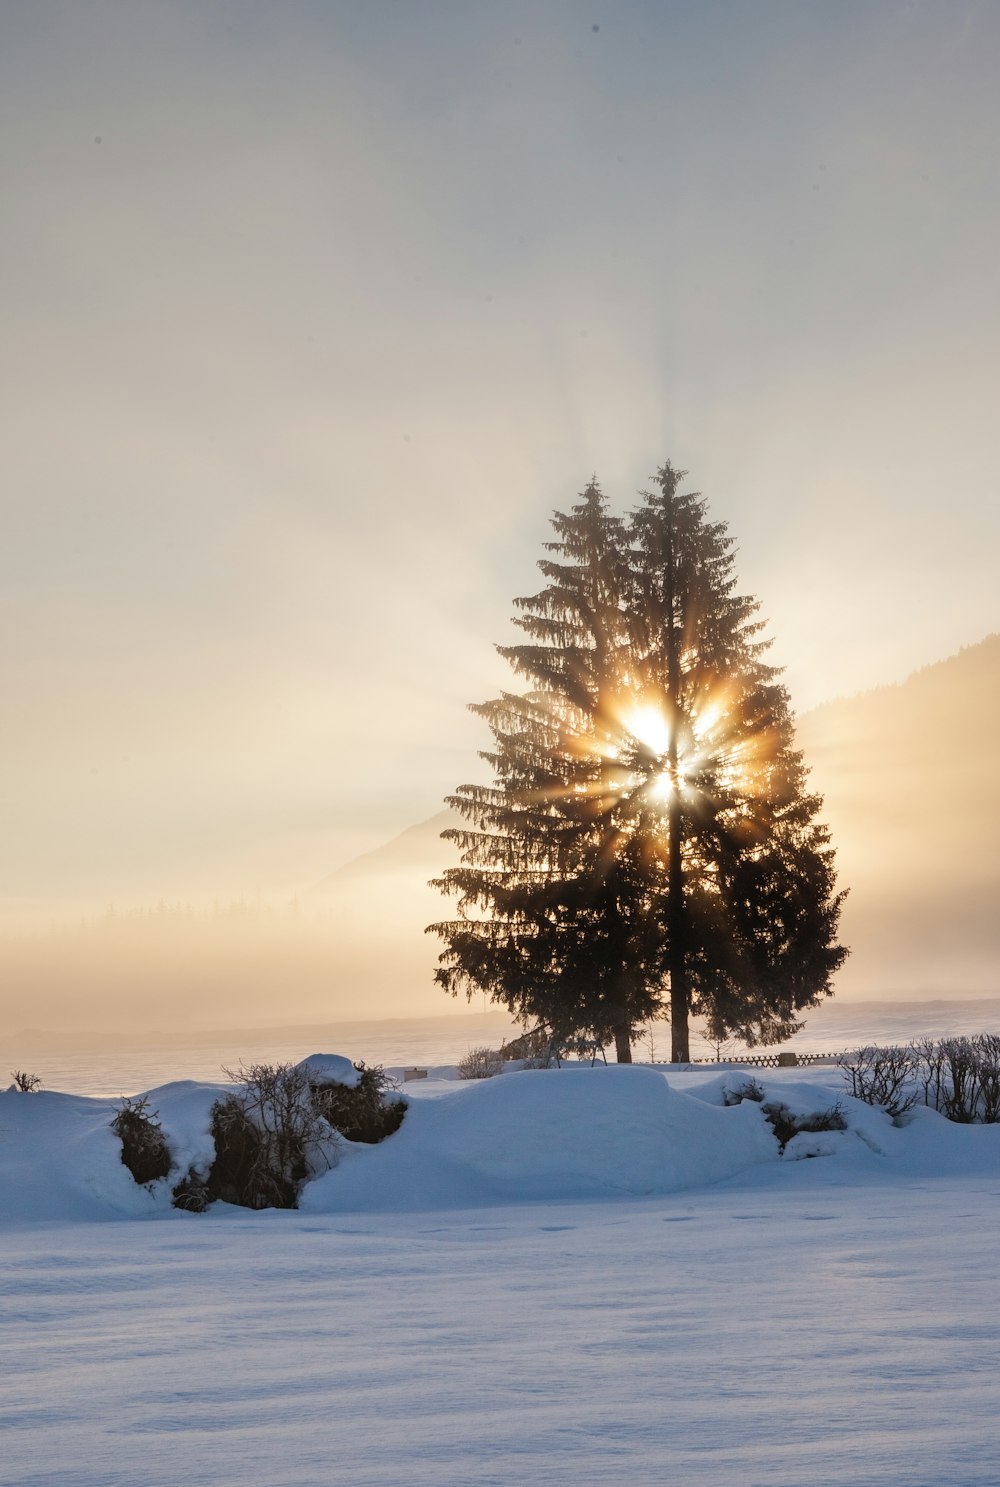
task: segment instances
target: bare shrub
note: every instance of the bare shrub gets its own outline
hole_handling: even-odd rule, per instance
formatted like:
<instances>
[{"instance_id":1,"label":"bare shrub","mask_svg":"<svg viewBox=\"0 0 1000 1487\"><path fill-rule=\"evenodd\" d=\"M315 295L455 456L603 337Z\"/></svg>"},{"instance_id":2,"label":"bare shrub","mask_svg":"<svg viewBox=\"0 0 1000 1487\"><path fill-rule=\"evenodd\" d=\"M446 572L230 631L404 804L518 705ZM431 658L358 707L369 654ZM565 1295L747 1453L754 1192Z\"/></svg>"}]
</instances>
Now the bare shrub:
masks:
<instances>
[{"instance_id":1,"label":"bare shrub","mask_svg":"<svg viewBox=\"0 0 1000 1487\"><path fill-rule=\"evenodd\" d=\"M457 1065L457 1075L462 1080L484 1079L494 1077L502 1072L506 1060L503 1051L485 1047L471 1048Z\"/></svg>"},{"instance_id":2,"label":"bare shrub","mask_svg":"<svg viewBox=\"0 0 1000 1487\"><path fill-rule=\"evenodd\" d=\"M914 1058L916 1075L923 1102L927 1106L938 1111L942 1111L947 1087L945 1072L945 1057L941 1044L932 1038L912 1042L910 1046Z\"/></svg>"},{"instance_id":3,"label":"bare shrub","mask_svg":"<svg viewBox=\"0 0 1000 1487\"><path fill-rule=\"evenodd\" d=\"M575 1056L579 1058L589 1057L593 1068L599 1056L606 1066L607 1062L603 1038L585 1033L576 1033L554 1042L552 1046L557 1065L562 1056Z\"/></svg>"},{"instance_id":4,"label":"bare shrub","mask_svg":"<svg viewBox=\"0 0 1000 1487\"><path fill-rule=\"evenodd\" d=\"M892 1116L901 1115L919 1101L957 1123L1000 1123L1000 1035L984 1033L973 1037L916 1040L906 1048L865 1048L840 1060L851 1081L852 1092L869 1103L884 1106Z\"/></svg>"},{"instance_id":5,"label":"bare shrub","mask_svg":"<svg viewBox=\"0 0 1000 1487\"><path fill-rule=\"evenodd\" d=\"M980 1066L980 1082L981 1118L984 1123L1000 1123L1000 1035L992 1034L980 1034L973 1041L977 1050Z\"/></svg>"},{"instance_id":6,"label":"bare shrub","mask_svg":"<svg viewBox=\"0 0 1000 1487\"><path fill-rule=\"evenodd\" d=\"M168 1175L172 1166L171 1155L158 1118L158 1112L150 1110L148 1096L122 1097L118 1110L111 1122L111 1128L122 1143L121 1159L137 1183L147 1185Z\"/></svg>"},{"instance_id":7,"label":"bare shrub","mask_svg":"<svg viewBox=\"0 0 1000 1487\"><path fill-rule=\"evenodd\" d=\"M656 1026L655 1021L651 1020L636 1027L635 1032L635 1038L645 1049L648 1055L648 1063L653 1064L657 1063Z\"/></svg>"},{"instance_id":8,"label":"bare shrub","mask_svg":"<svg viewBox=\"0 0 1000 1487\"><path fill-rule=\"evenodd\" d=\"M891 1046L883 1048L869 1045L842 1056L839 1062L849 1082L851 1095L873 1106L882 1107L895 1120L915 1106L919 1097L917 1082L920 1072L920 1056L913 1046Z\"/></svg>"},{"instance_id":9,"label":"bare shrub","mask_svg":"<svg viewBox=\"0 0 1000 1487\"><path fill-rule=\"evenodd\" d=\"M712 1026L711 1022L707 1021L704 1033L705 1040L714 1051L714 1062L721 1062L739 1046L739 1040L729 1036L722 1030Z\"/></svg>"},{"instance_id":10,"label":"bare shrub","mask_svg":"<svg viewBox=\"0 0 1000 1487\"><path fill-rule=\"evenodd\" d=\"M207 1196L251 1208L295 1208L301 1184L317 1169L334 1164L336 1134L314 1107L306 1071L289 1064L240 1066L237 1071L224 1071L241 1088L216 1102L211 1112L211 1130L215 1146L215 1159L204 1183ZM182 1196L189 1207L196 1196L187 1190Z\"/></svg>"},{"instance_id":11,"label":"bare shrub","mask_svg":"<svg viewBox=\"0 0 1000 1487\"><path fill-rule=\"evenodd\" d=\"M23 1093L33 1093L38 1091L42 1083L41 1078L35 1074L15 1069L12 1073L13 1086L16 1090Z\"/></svg>"},{"instance_id":12,"label":"bare shrub","mask_svg":"<svg viewBox=\"0 0 1000 1487\"><path fill-rule=\"evenodd\" d=\"M531 1056L520 1061L522 1069L537 1070L544 1070L552 1068L557 1062L556 1053L550 1048L542 1054Z\"/></svg>"},{"instance_id":13,"label":"bare shrub","mask_svg":"<svg viewBox=\"0 0 1000 1487\"><path fill-rule=\"evenodd\" d=\"M942 1093L941 1111L952 1122L971 1124L977 1119L980 1093L980 1071L976 1048L972 1040L962 1037L942 1040L939 1046L943 1058L945 1087Z\"/></svg>"},{"instance_id":14,"label":"bare shrub","mask_svg":"<svg viewBox=\"0 0 1000 1487\"><path fill-rule=\"evenodd\" d=\"M359 1077L353 1086L331 1081L310 1083L310 1092L316 1111L348 1141L370 1144L378 1143L398 1130L405 1117L407 1104L403 1098L391 1098L397 1087L395 1082L380 1065L370 1067L360 1060L354 1065Z\"/></svg>"},{"instance_id":15,"label":"bare shrub","mask_svg":"<svg viewBox=\"0 0 1000 1487\"><path fill-rule=\"evenodd\" d=\"M501 1046L500 1053L504 1060L517 1061L527 1068L540 1069L550 1068L555 1060L553 1035L548 1027L541 1023Z\"/></svg>"}]
</instances>

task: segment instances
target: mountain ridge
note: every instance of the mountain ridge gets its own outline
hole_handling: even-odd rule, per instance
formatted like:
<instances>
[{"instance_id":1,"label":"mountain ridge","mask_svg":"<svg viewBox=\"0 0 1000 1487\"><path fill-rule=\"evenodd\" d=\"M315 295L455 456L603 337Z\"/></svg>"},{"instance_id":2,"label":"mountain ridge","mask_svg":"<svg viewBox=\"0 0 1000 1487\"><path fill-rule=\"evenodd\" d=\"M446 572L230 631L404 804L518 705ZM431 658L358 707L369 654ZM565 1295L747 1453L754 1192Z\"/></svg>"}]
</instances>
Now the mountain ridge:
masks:
<instances>
[{"instance_id":1,"label":"mountain ridge","mask_svg":"<svg viewBox=\"0 0 1000 1487\"><path fill-rule=\"evenodd\" d=\"M913 672L903 680L819 705L800 717L795 733L830 828L841 884L849 890L842 921L843 938L854 950L838 980L838 989L873 998L890 987L910 987L910 995L934 987L987 996L1000 984L1000 929L994 907L1000 898L1000 867L992 847L1000 831L1000 775L995 766L1000 727L1000 632L991 632L981 640ZM422 873L424 881L441 873L455 849L440 841L440 832L459 818L444 808L340 868L323 882L331 896L351 898ZM427 924L441 915L441 897L427 887L422 900ZM420 939L421 959L426 962L427 943Z\"/></svg>"}]
</instances>

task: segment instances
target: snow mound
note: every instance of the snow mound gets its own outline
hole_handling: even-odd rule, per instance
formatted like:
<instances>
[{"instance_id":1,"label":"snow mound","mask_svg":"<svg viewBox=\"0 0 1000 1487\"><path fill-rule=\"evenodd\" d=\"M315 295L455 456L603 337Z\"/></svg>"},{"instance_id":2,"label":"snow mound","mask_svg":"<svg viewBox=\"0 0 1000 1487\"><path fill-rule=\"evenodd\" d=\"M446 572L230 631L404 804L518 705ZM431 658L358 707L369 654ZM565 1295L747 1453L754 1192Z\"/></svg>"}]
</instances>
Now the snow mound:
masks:
<instances>
[{"instance_id":1,"label":"snow mound","mask_svg":"<svg viewBox=\"0 0 1000 1487\"><path fill-rule=\"evenodd\" d=\"M109 1128L119 1102L43 1091L32 1095L6 1090L0 1093L0 1218L5 1222L68 1220L78 1221L150 1215L156 1207L151 1191L136 1184L121 1160L121 1143Z\"/></svg>"},{"instance_id":2,"label":"snow mound","mask_svg":"<svg viewBox=\"0 0 1000 1487\"><path fill-rule=\"evenodd\" d=\"M401 1128L377 1146L341 1141L342 1161L302 1188L299 1208L316 1213L416 1211L496 1204L662 1195L734 1179L760 1189L819 1182L838 1185L971 1175L1000 1180L1000 1126L957 1126L932 1110L917 1108L901 1123L843 1093L838 1085L770 1075L759 1080L765 1101L777 1101L796 1116L808 1117L837 1105L846 1122L846 1130L803 1131L789 1139L783 1157L760 1102L748 1100L726 1107L733 1076L697 1076L645 1067L597 1066L513 1072L485 1081L425 1080L407 1087L407 1116ZM206 1221L171 1208L172 1187L190 1170L207 1172L214 1155L210 1126L212 1105L233 1087L184 1081L149 1090L149 1110L156 1113L175 1162L169 1176L143 1188L121 1161L121 1145L111 1129L118 1101L47 1092L0 1092L0 1224L162 1217L189 1223ZM329 1054L306 1061L319 1080L344 1074L347 1061ZM219 1203L218 1217L239 1212Z\"/></svg>"},{"instance_id":3,"label":"snow mound","mask_svg":"<svg viewBox=\"0 0 1000 1487\"><path fill-rule=\"evenodd\" d=\"M761 1163L778 1161L777 1146L759 1107L749 1103L721 1110L672 1089L662 1074L651 1069L600 1066L514 1072L498 1079L466 1083L413 1100L401 1131L379 1146L348 1151L338 1168L307 1186L299 1206L313 1212L460 1207L472 1204L659 1194L721 1180Z\"/></svg>"},{"instance_id":4,"label":"snow mound","mask_svg":"<svg viewBox=\"0 0 1000 1487\"><path fill-rule=\"evenodd\" d=\"M304 1071L312 1084L322 1084L335 1083L351 1088L356 1087L361 1076L351 1059L341 1055L316 1053L300 1061L296 1068Z\"/></svg>"}]
</instances>

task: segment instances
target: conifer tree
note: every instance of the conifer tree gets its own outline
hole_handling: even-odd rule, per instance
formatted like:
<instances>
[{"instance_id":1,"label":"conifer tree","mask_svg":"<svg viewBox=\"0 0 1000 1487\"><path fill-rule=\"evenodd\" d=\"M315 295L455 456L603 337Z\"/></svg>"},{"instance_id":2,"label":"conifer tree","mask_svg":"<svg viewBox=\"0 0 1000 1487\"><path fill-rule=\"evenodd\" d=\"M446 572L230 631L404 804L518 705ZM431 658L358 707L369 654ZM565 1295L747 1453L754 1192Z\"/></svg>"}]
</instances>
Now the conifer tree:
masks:
<instances>
[{"instance_id":1,"label":"conifer tree","mask_svg":"<svg viewBox=\"0 0 1000 1487\"><path fill-rule=\"evenodd\" d=\"M552 520L556 535L539 567L548 582L539 594L514 601L528 643L498 648L529 690L473 706L493 732L492 786L463 785L449 802L469 825L445 833L461 848L462 866L448 870L436 886L457 897L459 918L429 927L446 941L436 978L447 991L486 992L526 1023L540 1020L558 1036L585 1034L614 1042L619 1060L628 1062L634 1027L670 1010L673 1059L689 1058L689 1017L700 1013L715 1037L736 1033L750 1043L778 1041L797 1029L796 1012L819 1001L847 952L835 943L840 904L826 829L815 819L821 801L807 792L786 692L769 664L756 601L737 592L726 525L707 521L702 498L678 490L683 473L666 464L627 522L610 514L594 481L576 506Z\"/></svg>"}]
</instances>

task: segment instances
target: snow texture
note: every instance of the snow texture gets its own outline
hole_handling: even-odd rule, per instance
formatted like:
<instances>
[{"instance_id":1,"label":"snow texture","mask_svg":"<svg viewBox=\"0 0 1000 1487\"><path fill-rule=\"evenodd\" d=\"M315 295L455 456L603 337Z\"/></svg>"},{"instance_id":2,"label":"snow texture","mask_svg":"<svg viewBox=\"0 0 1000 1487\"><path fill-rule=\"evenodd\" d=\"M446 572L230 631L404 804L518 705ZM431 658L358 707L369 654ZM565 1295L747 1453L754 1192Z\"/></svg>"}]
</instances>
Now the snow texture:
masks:
<instances>
[{"instance_id":1,"label":"snow texture","mask_svg":"<svg viewBox=\"0 0 1000 1487\"><path fill-rule=\"evenodd\" d=\"M995 1487L1000 1337L1000 1127L959 1127L922 1108L902 1126L844 1096L838 1070L755 1073L767 1096L806 1116L841 1101L847 1130L796 1135L780 1158L759 1104L723 1105L736 1075L596 1067L516 1073L475 1084L439 1080L407 1086L409 1109L401 1130L378 1147L346 1147L341 1165L305 1187L300 1211L249 1212L217 1204L204 1216L171 1209L168 1179L146 1190L133 1183L108 1125L117 1103L54 1093L0 1093L1 1484L5 1487L284 1487L494 1484L730 1487ZM180 1167L210 1160L208 1113L221 1088L185 1081L150 1092Z\"/></svg>"}]
</instances>

